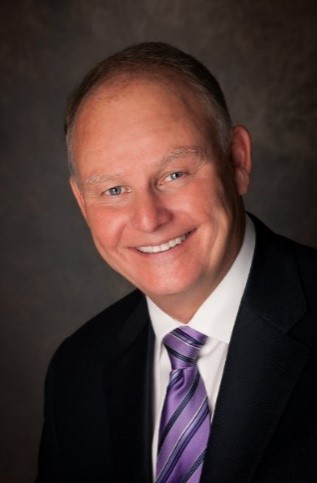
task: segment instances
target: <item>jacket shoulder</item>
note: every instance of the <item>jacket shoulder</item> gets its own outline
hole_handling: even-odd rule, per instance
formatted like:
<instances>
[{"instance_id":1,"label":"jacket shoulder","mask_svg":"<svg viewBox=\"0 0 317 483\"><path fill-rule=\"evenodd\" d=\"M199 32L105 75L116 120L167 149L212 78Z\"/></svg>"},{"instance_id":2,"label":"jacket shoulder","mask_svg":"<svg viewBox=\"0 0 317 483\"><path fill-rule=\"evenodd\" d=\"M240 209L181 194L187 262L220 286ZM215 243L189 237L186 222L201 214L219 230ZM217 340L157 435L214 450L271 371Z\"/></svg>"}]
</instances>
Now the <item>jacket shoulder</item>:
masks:
<instances>
[{"instance_id":1,"label":"jacket shoulder","mask_svg":"<svg viewBox=\"0 0 317 483\"><path fill-rule=\"evenodd\" d=\"M305 246L299 244L294 242L294 251L298 266L302 284L305 292L307 296L312 302L314 306L317 306L317 285L316 281L317 271L317 250L313 248Z\"/></svg>"},{"instance_id":2,"label":"jacket shoulder","mask_svg":"<svg viewBox=\"0 0 317 483\"><path fill-rule=\"evenodd\" d=\"M298 267L301 275L302 281L307 280L311 283L312 287L316 289L317 287L315 280L317 268L317 249L307 246L285 237L280 235L276 235L282 248L283 247L291 252Z\"/></svg>"},{"instance_id":3,"label":"jacket shoulder","mask_svg":"<svg viewBox=\"0 0 317 483\"><path fill-rule=\"evenodd\" d=\"M275 255L278 257L285 255L285 262L290 257L296 261L297 265L309 273L316 270L317 264L317 249L315 248L304 245L274 232L253 215L249 214L253 221L256 229L257 236L260 241L261 245L265 247L265 251L269 246L269 252L270 256Z\"/></svg>"},{"instance_id":4,"label":"jacket shoulder","mask_svg":"<svg viewBox=\"0 0 317 483\"><path fill-rule=\"evenodd\" d=\"M90 361L95 363L97 359L104 359L107 357L111 357L111 353L115 353L119 334L121 329L129 317L142 302L145 303L144 295L138 290L135 290L126 296L114 303L103 311L96 315L63 341L56 351L51 361L51 365L58 366L68 366L73 360L77 364L79 360L83 363Z\"/></svg>"}]
</instances>

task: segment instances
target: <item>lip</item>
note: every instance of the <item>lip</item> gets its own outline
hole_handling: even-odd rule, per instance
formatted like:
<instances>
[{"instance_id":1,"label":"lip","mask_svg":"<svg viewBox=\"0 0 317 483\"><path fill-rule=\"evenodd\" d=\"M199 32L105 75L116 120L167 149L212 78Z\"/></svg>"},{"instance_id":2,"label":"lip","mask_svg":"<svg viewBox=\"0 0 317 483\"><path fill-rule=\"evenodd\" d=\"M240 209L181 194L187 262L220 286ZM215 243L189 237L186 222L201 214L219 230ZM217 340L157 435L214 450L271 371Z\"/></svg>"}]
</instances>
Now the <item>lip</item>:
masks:
<instances>
[{"instance_id":1,"label":"lip","mask_svg":"<svg viewBox=\"0 0 317 483\"><path fill-rule=\"evenodd\" d=\"M166 239L165 241L161 241L160 243L139 245L135 247L131 247L131 250L132 249L141 256L158 256L167 255L171 253L175 253L175 252L180 250L187 242L191 237L195 230L196 229L191 229L193 230L188 230L182 234L171 238ZM138 249L139 246L147 246L152 247L161 245L166 243L174 239L182 236L186 234L188 234L185 240L181 243L176 245L165 251L163 251L152 253L154 252L150 253L143 252Z\"/></svg>"}]
</instances>

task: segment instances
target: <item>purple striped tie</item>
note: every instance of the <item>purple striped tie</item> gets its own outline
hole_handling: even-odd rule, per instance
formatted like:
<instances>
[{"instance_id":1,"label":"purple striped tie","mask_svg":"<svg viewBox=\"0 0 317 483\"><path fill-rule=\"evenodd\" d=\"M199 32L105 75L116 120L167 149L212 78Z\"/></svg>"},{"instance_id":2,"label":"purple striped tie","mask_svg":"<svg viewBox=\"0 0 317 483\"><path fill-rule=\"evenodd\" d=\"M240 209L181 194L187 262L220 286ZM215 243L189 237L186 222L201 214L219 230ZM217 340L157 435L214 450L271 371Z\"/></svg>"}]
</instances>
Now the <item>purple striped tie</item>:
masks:
<instances>
[{"instance_id":1,"label":"purple striped tie","mask_svg":"<svg viewBox=\"0 0 317 483\"><path fill-rule=\"evenodd\" d=\"M206 450L210 429L210 414L205 387L197 367L197 360L199 352L206 340L206 336L189 327L185 326L174 330L163 338L163 342L168 352L171 362L172 369L170 375L170 379L161 416L159 435L156 479L156 483L198 483L200 479L204 456Z\"/></svg>"}]
</instances>

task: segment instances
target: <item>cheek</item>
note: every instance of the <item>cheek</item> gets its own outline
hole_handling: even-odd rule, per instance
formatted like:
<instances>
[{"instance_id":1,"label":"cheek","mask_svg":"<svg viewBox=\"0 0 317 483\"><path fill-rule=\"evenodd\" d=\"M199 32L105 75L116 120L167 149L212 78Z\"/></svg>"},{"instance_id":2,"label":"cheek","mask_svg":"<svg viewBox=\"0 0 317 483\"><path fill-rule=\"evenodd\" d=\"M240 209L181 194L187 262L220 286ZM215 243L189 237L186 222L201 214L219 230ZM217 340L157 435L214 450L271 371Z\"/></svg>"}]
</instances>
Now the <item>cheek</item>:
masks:
<instances>
[{"instance_id":1,"label":"cheek","mask_svg":"<svg viewBox=\"0 0 317 483\"><path fill-rule=\"evenodd\" d=\"M223 211L224 203L222 194L223 190L223 187L218 179L207 179L199 179L194 185L189 186L187 190L182 194L182 198L178 204L179 208L189 215L192 219L202 223L214 222L220 212Z\"/></svg>"},{"instance_id":2,"label":"cheek","mask_svg":"<svg viewBox=\"0 0 317 483\"><path fill-rule=\"evenodd\" d=\"M195 220L200 227L200 253L203 258L207 253L211 256L215 256L224 250L224 248L232 220L232 205L225 192L225 188L218 176L213 178L203 179L197 184L194 191L191 192L191 195L184 204L186 212L191 214L191 218Z\"/></svg>"},{"instance_id":3,"label":"cheek","mask_svg":"<svg viewBox=\"0 0 317 483\"><path fill-rule=\"evenodd\" d=\"M113 213L113 210L106 209L103 207L95 207L87 209L87 221L93 237L97 245L102 247L107 250L111 250L116 248L120 241L125 222L124 223L125 218L118 213Z\"/></svg>"}]
</instances>

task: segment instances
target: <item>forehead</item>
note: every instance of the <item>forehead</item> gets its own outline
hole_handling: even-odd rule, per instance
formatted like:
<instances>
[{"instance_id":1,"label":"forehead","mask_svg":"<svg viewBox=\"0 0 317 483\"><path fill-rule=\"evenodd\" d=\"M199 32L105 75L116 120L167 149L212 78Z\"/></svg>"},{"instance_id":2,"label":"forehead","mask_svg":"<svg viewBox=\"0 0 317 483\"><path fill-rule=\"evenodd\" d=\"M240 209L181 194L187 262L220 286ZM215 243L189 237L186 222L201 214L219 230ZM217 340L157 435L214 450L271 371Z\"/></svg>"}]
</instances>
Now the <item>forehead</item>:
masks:
<instances>
[{"instance_id":1,"label":"forehead","mask_svg":"<svg viewBox=\"0 0 317 483\"><path fill-rule=\"evenodd\" d=\"M122 156L131 155L131 159L141 158L145 152L154 156L164 156L164 150L170 151L183 145L190 144L200 145L206 142L210 122L200 100L195 95L190 87L180 81L139 79L132 82L118 83L114 85L99 87L84 100L78 111L73 130L72 149L75 163L91 162L96 158L110 162L113 156L118 162Z\"/></svg>"},{"instance_id":2,"label":"forehead","mask_svg":"<svg viewBox=\"0 0 317 483\"><path fill-rule=\"evenodd\" d=\"M182 114L186 118L194 122L199 119L201 123L207 120L206 110L201 97L187 82L180 78L158 77L134 77L127 79L119 79L111 81L92 90L84 99L79 107L74 123L74 131L88 123L94 123L95 127L101 119L103 124L108 123L129 121L132 116L136 122L147 117L170 115Z\"/></svg>"}]
</instances>

